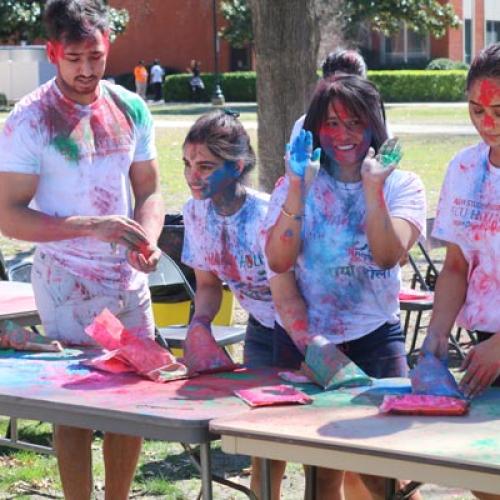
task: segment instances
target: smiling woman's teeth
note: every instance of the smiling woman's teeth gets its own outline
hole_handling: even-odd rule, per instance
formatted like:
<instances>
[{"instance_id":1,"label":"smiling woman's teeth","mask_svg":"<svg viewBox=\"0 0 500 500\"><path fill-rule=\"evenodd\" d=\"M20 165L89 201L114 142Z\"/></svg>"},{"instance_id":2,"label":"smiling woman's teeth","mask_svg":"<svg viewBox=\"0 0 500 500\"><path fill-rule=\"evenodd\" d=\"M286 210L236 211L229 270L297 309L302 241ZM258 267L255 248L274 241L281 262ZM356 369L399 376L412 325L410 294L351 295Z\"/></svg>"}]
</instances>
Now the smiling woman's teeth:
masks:
<instances>
[{"instance_id":1,"label":"smiling woman's teeth","mask_svg":"<svg viewBox=\"0 0 500 500\"><path fill-rule=\"evenodd\" d=\"M350 150L354 148L354 145L350 144L352 145L347 145L339 146L341 145L336 146L338 150L345 151Z\"/></svg>"}]
</instances>

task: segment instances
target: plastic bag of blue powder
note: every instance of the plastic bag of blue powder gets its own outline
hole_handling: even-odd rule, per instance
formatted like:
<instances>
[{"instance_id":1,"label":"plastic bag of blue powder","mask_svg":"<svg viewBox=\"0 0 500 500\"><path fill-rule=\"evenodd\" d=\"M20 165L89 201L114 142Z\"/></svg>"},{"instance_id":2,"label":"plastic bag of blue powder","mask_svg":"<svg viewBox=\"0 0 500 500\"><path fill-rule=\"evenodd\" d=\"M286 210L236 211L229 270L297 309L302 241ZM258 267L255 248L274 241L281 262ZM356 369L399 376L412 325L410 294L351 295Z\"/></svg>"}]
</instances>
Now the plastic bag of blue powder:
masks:
<instances>
[{"instance_id":1,"label":"plastic bag of blue powder","mask_svg":"<svg viewBox=\"0 0 500 500\"><path fill-rule=\"evenodd\" d=\"M439 359L431 353L424 352L419 359L417 365L410 372L410 377L412 388L412 392L416 394L455 397L456 398L465 399L464 395L460 390L457 383L448 368L446 362Z\"/></svg>"}]
</instances>

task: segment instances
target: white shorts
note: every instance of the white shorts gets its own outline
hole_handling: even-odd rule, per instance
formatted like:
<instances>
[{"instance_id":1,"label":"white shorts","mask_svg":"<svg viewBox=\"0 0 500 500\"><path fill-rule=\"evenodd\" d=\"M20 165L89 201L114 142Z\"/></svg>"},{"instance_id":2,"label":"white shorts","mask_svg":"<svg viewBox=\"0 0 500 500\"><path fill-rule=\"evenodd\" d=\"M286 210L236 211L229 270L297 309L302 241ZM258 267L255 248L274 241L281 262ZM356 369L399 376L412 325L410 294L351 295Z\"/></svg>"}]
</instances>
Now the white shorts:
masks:
<instances>
[{"instance_id":1,"label":"white shorts","mask_svg":"<svg viewBox=\"0 0 500 500\"><path fill-rule=\"evenodd\" d=\"M91 346L95 345L94 341L83 331L104 308L109 309L123 324L127 329L136 330L141 335L154 338L154 325L149 288L146 279L142 287L130 291L106 287L97 282L80 277L55 264L51 256L38 250L35 255L32 272L32 282L37 308L47 337L60 341L67 345L78 345Z\"/></svg>"}]
</instances>

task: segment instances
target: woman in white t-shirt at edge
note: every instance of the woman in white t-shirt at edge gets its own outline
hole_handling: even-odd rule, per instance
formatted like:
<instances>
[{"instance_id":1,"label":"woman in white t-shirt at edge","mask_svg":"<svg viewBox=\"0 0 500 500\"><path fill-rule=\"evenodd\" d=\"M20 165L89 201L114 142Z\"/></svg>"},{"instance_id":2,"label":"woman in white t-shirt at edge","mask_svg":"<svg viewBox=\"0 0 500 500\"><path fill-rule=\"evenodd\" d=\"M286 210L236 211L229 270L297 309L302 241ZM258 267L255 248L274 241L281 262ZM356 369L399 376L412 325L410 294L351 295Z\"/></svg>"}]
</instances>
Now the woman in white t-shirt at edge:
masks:
<instances>
[{"instance_id":1,"label":"woman in white t-shirt at edge","mask_svg":"<svg viewBox=\"0 0 500 500\"><path fill-rule=\"evenodd\" d=\"M442 188L433 233L435 237L448 242L444 265L437 282L432 316L423 348L425 352L431 352L443 360L447 360L448 344L448 335L455 321L460 326L477 332L479 343L470 350L462 365L465 372L460 384L466 395L472 398L491 385L500 386L500 46L500 42L487 47L473 60L467 76L467 91L471 121L482 139L480 143L462 150L451 160Z\"/></svg>"},{"instance_id":2,"label":"woman in white t-shirt at edge","mask_svg":"<svg viewBox=\"0 0 500 500\"><path fill-rule=\"evenodd\" d=\"M306 306L301 308L301 297L296 301L287 296L288 316L294 316L293 303L298 303L294 323L306 326L309 336L320 333L336 344L370 376L381 378L407 375L405 346L399 318L400 259L424 230L426 214L424 187L419 178L410 172L384 167L373 157L387 137L378 90L372 83L355 75L341 75L320 81L313 96L304 124L304 128L288 156L287 174L273 191L265 226L268 231L266 253L271 271L285 274L294 264L297 283ZM275 328L275 365L297 369L304 358L303 337L297 342L293 331L286 332L278 323ZM329 469L317 469L318 498L342 498L342 472ZM319 172L310 185L305 186L313 148L322 147ZM383 497L384 479L363 475L363 481L374 495Z\"/></svg>"}]
</instances>

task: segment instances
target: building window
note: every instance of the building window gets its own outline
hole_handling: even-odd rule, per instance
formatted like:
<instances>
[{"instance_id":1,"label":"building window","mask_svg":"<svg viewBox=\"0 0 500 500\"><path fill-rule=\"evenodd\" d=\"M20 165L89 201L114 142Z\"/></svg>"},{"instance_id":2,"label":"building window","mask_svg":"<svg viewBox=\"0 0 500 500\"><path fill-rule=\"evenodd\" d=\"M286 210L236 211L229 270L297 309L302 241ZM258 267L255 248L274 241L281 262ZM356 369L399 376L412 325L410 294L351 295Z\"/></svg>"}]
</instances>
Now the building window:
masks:
<instances>
[{"instance_id":1,"label":"building window","mask_svg":"<svg viewBox=\"0 0 500 500\"><path fill-rule=\"evenodd\" d=\"M486 21L486 45L488 45L500 41L500 21Z\"/></svg>"},{"instance_id":2,"label":"building window","mask_svg":"<svg viewBox=\"0 0 500 500\"><path fill-rule=\"evenodd\" d=\"M407 27L405 23L401 23L401 29L394 35L390 37L383 37L381 58L383 63L394 63L425 59L429 57L429 36L417 33Z\"/></svg>"},{"instance_id":3,"label":"building window","mask_svg":"<svg viewBox=\"0 0 500 500\"><path fill-rule=\"evenodd\" d=\"M464 61L468 64L470 64L472 59L472 24L471 19L465 19L464 22Z\"/></svg>"},{"instance_id":4,"label":"building window","mask_svg":"<svg viewBox=\"0 0 500 500\"><path fill-rule=\"evenodd\" d=\"M230 57L230 71L247 71L251 69L251 53L250 48L246 48L238 49L231 46Z\"/></svg>"}]
</instances>

